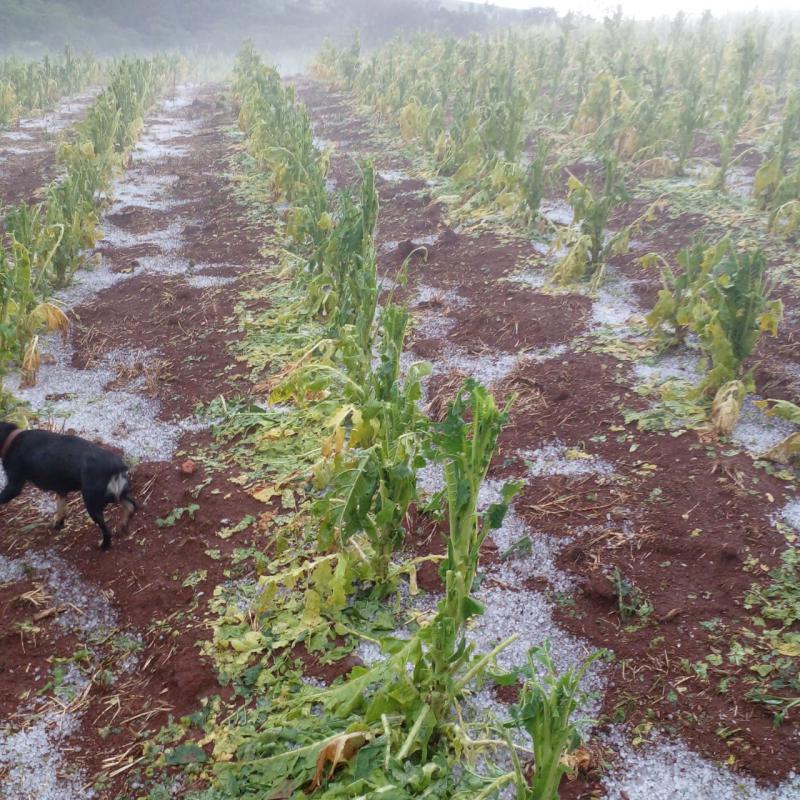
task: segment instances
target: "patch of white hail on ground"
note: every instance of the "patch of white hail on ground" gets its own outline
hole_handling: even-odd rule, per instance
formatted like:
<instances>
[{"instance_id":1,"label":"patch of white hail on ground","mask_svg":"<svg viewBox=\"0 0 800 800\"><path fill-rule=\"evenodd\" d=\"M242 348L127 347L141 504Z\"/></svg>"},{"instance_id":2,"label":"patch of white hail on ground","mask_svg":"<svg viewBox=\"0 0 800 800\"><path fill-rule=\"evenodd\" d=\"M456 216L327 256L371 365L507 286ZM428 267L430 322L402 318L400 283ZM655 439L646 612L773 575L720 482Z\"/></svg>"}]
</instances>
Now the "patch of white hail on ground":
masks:
<instances>
[{"instance_id":1,"label":"patch of white hail on ground","mask_svg":"<svg viewBox=\"0 0 800 800\"><path fill-rule=\"evenodd\" d=\"M354 653L363 663L366 667L371 667L381 662L385 661L387 657L379 645L365 640L363 640L356 647ZM393 638L406 640L410 638L410 632L406 629L396 629L390 634Z\"/></svg>"},{"instance_id":2,"label":"patch of white hail on ground","mask_svg":"<svg viewBox=\"0 0 800 800\"><path fill-rule=\"evenodd\" d=\"M492 531L490 535L502 557L508 550L526 539L530 544L530 549L519 554L511 553L500 563L492 566L492 576L504 584L515 586L529 578L540 578L545 580L555 592L567 593L575 587L575 580L557 567L556 560L562 549L573 541L572 537L557 538L531 528L520 518L512 506L508 511L500 528Z\"/></svg>"},{"instance_id":3,"label":"patch of white hail on ground","mask_svg":"<svg viewBox=\"0 0 800 800\"><path fill-rule=\"evenodd\" d=\"M491 585L494 574L490 567L482 585L474 595L484 606L484 613L470 621L466 636L482 652L487 652L514 634L519 637L498 654L496 660L501 669L508 670L526 665L528 651L549 641L554 664L559 673L583 663L591 650L578 640L562 630L552 617L553 605L539 592ZM592 715L597 713L605 682L602 667L596 663L587 673L582 683L583 690L594 695L578 713Z\"/></svg>"},{"instance_id":4,"label":"patch of white hail on ground","mask_svg":"<svg viewBox=\"0 0 800 800\"><path fill-rule=\"evenodd\" d=\"M800 390L800 363L789 361L783 362L783 369L789 376L794 387Z\"/></svg>"},{"instance_id":5,"label":"patch of white hail on ground","mask_svg":"<svg viewBox=\"0 0 800 800\"><path fill-rule=\"evenodd\" d=\"M560 551L572 541L571 537L554 537L532 529L516 514L513 500L499 529L491 531L490 535L501 556L511 548L527 538L530 543L530 552L510 554L506 560L492 566L492 576L502 583L516 586L528 578L544 578L555 591L566 592L574 587L574 580L556 566L556 559ZM487 478L480 487L478 501L478 510L483 513L490 504L499 502L502 496L501 492L507 481Z\"/></svg>"},{"instance_id":6,"label":"patch of white hail on ground","mask_svg":"<svg viewBox=\"0 0 800 800\"><path fill-rule=\"evenodd\" d=\"M260 594L261 590L259 583L255 580L249 579L240 579L238 580L225 582L222 587L227 593L226 600L227 604L234 607L242 614L247 614L251 612L255 602Z\"/></svg>"},{"instance_id":7,"label":"patch of white hail on ground","mask_svg":"<svg viewBox=\"0 0 800 800\"><path fill-rule=\"evenodd\" d=\"M114 224L107 220L103 223L104 235L101 242L119 248L126 248L150 244L158 246L166 253L174 252L181 244L181 232L187 221L182 219L169 223L165 228L137 232L129 231Z\"/></svg>"},{"instance_id":8,"label":"patch of white hail on ground","mask_svg":"<svg viewBox=\"0 0 800 800\"><path fill-rule=\"evenodd\" d=\"M414 248L423 247L429 247L435 244L440 239L440 234L430 234L430 235L414 237L410 240ZM398 248L401 242L397 240L390 240L382 242L379 248L379 252L385 254L393 251Z\"/></svg>"},{"instance_id":9,"label":"patch of white hail on ground","mask_svg":"<svg viewBox=\"0 0 800 800\"><path fill-rule=\"evenodd\" d=\"M479 355L474 355L461 349L448 344L441 353L438 359L432 360L434 372L438 374L454 371L461 372L480 381L489 386L495 385L519 367L520 363L524 361L526 356L517 354L490 352Z\"/></svg>"},{"instance_id":10,"label":"patch of white hail on ground","mask_svg":"<svg viewBox=\"0 0 800 800\"><path fill-rule=\"evenodd\" d=\"M87 800L96 796L93 790L86 788L86 774L70 765L74 757L66 758L64 748L69 737L76 732L79 726L79 718L70 713L49 713L35 720L31 725L21 730L0 729L0 773L4 774L2 791L4 800L83 800Z\"/></svg>"},{"instance_id":11,"label":"patch of white hail on ground","mask_svg":"<svg viewBox=\"0 0 800 800\"><path fill-rule=\"evenodd\" d=\"M620 757L620 762L603 781L607 800L674 800L679 797L694 800L796 800L800 795L800 777L793 773L780 785L772 787L759 786L752 778L734 773L694 753L682 743L666 739L635 749L629 745L623 732L615 730L608 739Z\"/></svg>"},{"instance_id":12,"label":"patch of white hail on ground","mask_svg":"<svg viewBox=\"0 0 800 800\"><path fill-rule=\"evenodd\" d=\"M24 565L20 559L13 559L0 554L0 585L14 583L22 579L25 575ZM0 465L0 474L2 474L2 468Z\"/></svg>"},{"instance_id":13,"label":"patch of white hail on ground","mask_svg":"<svg viewBox=\"0 0 800 800\"><path fill-rule=\"evenodd\" d=\"M688 382L693 384L699 382L703 376L702 372L703 358L689 349L683 349L676 352L658 357L647 362L639 362L634 365L633 370L635 378L642 382L659 384L669 380L675 379Z\"/></svg>"},{"instance_id":14,"label":"patch of white hail on ground","mask_svg":"<svg viewBox=\"0 0 800 800\"><path fill-rule=\"evenodd\" d=\"M98 89L92 89L82 94L62 100L55 109L40 116L19 119L17 130L25 131L30 130L45 130L51 133L56 133L64 129L73 122L76 114L91 105L98 93Z\"/></svg>"},{"instance_id":15,"label":"patch of white hail on ground","mask_svg":"<svg viewBox=\"0 0 800 800\"><path fill-rule=\"evenodd\" d=\"M191 150L183 143L174 144L174 140L191 135L200 125L200 121L196 119L186 119L179 116L168 117L152 116L149 121L146 130L135 146L132 157L135 162L146 163L157 162L170 157L179 157L187 155ZM194 88L187 83L177 87L175 96L161 103L161 113L173 113L190 106L194 98Z\"/></svg>"},{"instance_id":16,"label":"patch of white hail on ground","mask_svg":"<svg viewBox=\"0 0 800 800\"><path fill-rule=\"evenodd\" d=\"M64 611L54 616L54 621L58 626L84 637L116 628L117 615L109 600L94 587L85 582L77 570L52 551L41 553L29 550L16 558L0 557L0 582L15 582L28 575L33 575L35 580L44 582L46 594L51 595L53 606L64 606Z\"/></svg>"},{"instance_id":17,"label":"patch of white hail on ground","mask_svg":"<svg viewBox=\"0 0 800 800\"><path fill-rule=\"evenodd\" d=\"M32 506L44 517L52 517L57 508L55 495L43 492L29 485L23 490L23 494L27 493ZM0 491L4 488L7 482L7 478L1 462L0 463ZM2 578L0 575L0 583L3 583Z\"/></svg>"},{"instance_id":18,"label":"patch of white hail on ground","mask_svg":"<svg viewBox=\"0 0 800 800\"><path fill-rule=\"evenodd\" d=\"M106 386L116 378L118 367L128 367L140 361L146 364L149 354L144 351L115 350L105 354L97 365L80 371L72 367L73 345L63 342L58 335L52 334L40 340L43 359L36 386L22 388L18 374L8 376L6 382L9 390L32 406L40 415L52 417L78 434L120 446L129 458L148 460L169 460L177 447L178 440L182 433L197 428L193 424L182 422L169 423L158 419L159 403L136 392L143 387L143 378L136 379L126 390L106 390Z\"/></svg>"},{"instance_id":19,"label":"patch of white hail on ground","mask_svg":"<svg viewBox=\"0 0 800 800\"><path fill-rule=\"evenodd\" d=\"M160 230L140 234L130 233L106 220L103 226L105 230L104 241L113 246L122 247L153 243L162 248L168 254L160 257L139 259L140 266L149 271L170 274L180 274L188 269L188 261L169 256L178 249L186 220L173 223ZM179 205L168 197L169 191L178 180L178 175L156 176L146 174L140 169L130 169L113 187L112 194L114 198L111 213L117 213L131 206L143 206L149 209L166 210ZM102 258L99 265L89 264L76 275L72 285L58 293L55 299L58 303L67 308L80 305L95 294L130 278L130 274L113 271L112 265Z\"/></svg>"},{"instance_id":20,"label":"patch of white hail on ground","mask_svg":"<svg viewBox=\"0 0 800 800\"><path fill-rule=\"evenodd\" d=\"M522 284L534 289L538 289L546 284L548 276L544 269L537 269L529 268L513 275L508 278L510 282Z\"/></svg>"},{"instance_id":21,"label":"patch of white hail on ground","mask_svg":"<svg viewBox=\"0 0 800 800\"><path fill-rule=\"evenodd\" d=\"M89 677L73 662L69 662L63 670L56 685L53 690L55 697L65 704L69 704L82 693L90 682Z\"/></svg>"},{"instance_id":22,"label":"patch of white hail on ground","mask_svg":"<svg viewBox=\"0 0 800 800\"><path fill-rule=\"evenodd\" d=\"M0 153L0 163L9 156L23 155L33 153L45 152L48 148L45 146L38 145L33 147L10 146L3 147Z\"/></svg>"},{"instance_id":23,"label":"patch of white hail on ground","mask_svg":"<svg viewBox=\"0 0 800 800\"><path fill-rule=\"evenodd\" d=\"M416 290L413 304L418 305L435 301L441 301L445 307L464 307L467 303L466 299L457 292L451 290L447 290L425 285L420 285Z\"/></svg>"},{"instance_id":24,"label":"patch of white hail on ground","mask_svg":"<svg viewBox=\"0 0 800 800\"><path fill-rule=\"evenodd\" d=\"M445 337L455 324L455 320L445 315L437 308L419 308L419 306L436 301L440 302L444 308L456 308L463 307L467 301L456 292L436 288L428 286L419 286L412 303L415 332L418 338L428 339Z\"/></svg>"},{"instance_id":25,"label":"patch of white hail on ground","mask_svg":"<svg viewBox=\"0 0 800 800\"><path fill-rule=\"evenodd\" d=\"M177 256L170 252L154 255L142 256L137 259L138 263L136 273L154 274L163 275L189 275L191 268L189 260L183 257Z\"/></svg>"},{"instance_id":26,"label":"patch of white hail on ground","mask_svg":"<svg viewBox=\"0 0 800 800\"><path fill-rule=\"evenodd\" d=\"M741 198L748 198L752 196L755 182L755 175L743 168L734 166L729 169L726 176L726 187L729 193Z\"/></svg>"},{"instance_id":27,"label":"patch of white hail on ground","mask_svg":"<svg viewBox=\"0 0 800 800\"><path fill-rule=\"evenodd\" d=\"M111 193L113 197L113 204L110 209L112 214L131 206L144 206L152 210L167 210L178 205L175 201L167 196L168 191L173 188L179 179L177 175L156 175L148 174L144 170L134 168L127 171L123 180L117 181L114 185Z\"/></svg>"},{"instance_id":28,"label":"patch of white hail on ground","mask_svg":"<svg viewBox=\"0 0 800 800\"><path fill-rule=\"evenodd\" d=\"M166 112L172 112L187 108L195 102L195 96L192 91L193 87L191 84L184 84L176 88L175 92L171 96L162 101L162 110Z\"/></svg>"},{"instance_id":29,"label":"patch of white hail on ground","mask_svg":"<svg viewBox=\"0 0 800 800\"><path fill-rule=\"evenodd\" d=\"M406 173L400 170L388 170L378 170L377 174L382 179L388 183L400 183L409 179L410 176Z\"/></svg>"},{"instance_id":30,"label":"patch of white hail on ground","mask_svg":"<svg viewBox=\"0 0 800 800\"><path fill-rule=\"evenodd\" d=\"M528 474L533 477L560 475L570 476L597 475L609 475L613 473L613 466L602 458L574 449L568 448L566 444L558 440L554 440L535 450L520 451L519 455L528 463Z\"/></svg>"},{"instance_id":31,"label":"patch of white hail on ground","mask_svg":"<svg viewBox=\"0 0 800 800\"><path fill-rule=\"evenodd\" d=\"M408 620L422 616L427 617L434 613L442 595L422 592L414 596L410 594L408 584L404 581L401 582L395 595L385 600L385 604L398 604L403 613ZM387 656L379 645L363 639L356 648L355 654L365 665L369 667L386 660ZM411 630L406 625L393 630L390 635L394 638L404 640L411 638ZM412 671L413 665L407 664L407 669Z\"/></svg>"},{"instance_id":32,"label":"patch of white hail on ground","mask_svg":"<svg viewBox=\"0 0 800 800\"><path fill-rule=\"evenodd\" d=\"M383 275L378 275L376 283L379 293L390 290L394 288L396 284L395 280L393 276Z\"/></svg>"},{"instance_id":33,"label":"patch of white hail on ground","mask_svg":"<svg viewBox=\"0 0 800 800\"><path fill-rule=\"evenodd\" d=\"M792 527L800 533L800 496L788 502L780 512L780 516L784 522Z\"/></svg>"},{"instance_id":34,"label":"patch of white hail on ground","mask_svg":"<svg viewBox=\"0 0 800 800\"><path fill-rule=\"evenodd\" d=\"M22 130L10 130L6 131L0 131L0 139L11 141L27 141L33 139L32 134Z\"/></svg>"},{"instance_id":35,"label":"patch of white hail on ground","mask_svg":"<svg viewBox=\"0 0 800 800\"><path fill-rule=\"evenodd\" d=\"M456 323L455 320L440 313L435 310L426 310L416 311L413 315L413 327L415 335L418 339L443 339L452 329Z\"/></svg>"},{"instance_id":36,"label":"patch of white hail on ground","mask_svg":"<svg viewBox=\"0 0 800 800\"><path fill-rule=\"evenodd\" d=\"M131 275L113 271L111 263L103 259L98 262L92 259L76 274L71 285L59 291L53 298L58 305L66 309L72 308L80 305L92 298L98 293L128 279Z\"/></svg>"},{"instance_id":37,"label":"patch of white hail on ground","mask_svg":"<svg viewBox=\"0 0 800 800\"><path fill-rule=\"evenodd\" d=\"M574 219L574 213L572 208L565 200L555 200L551 201L542 201L539 210L539 215L550 222L558 225L567 226L572 224Z\"/></svg>"},{"instance_id":38,"label":"patch of white hail on ground","mask_svg":"<svg viewBox=\"0 0 800 800\"><path fill-rule=\"evenodd\" d=\"M188 137L199 125L199 120L184 120L177 118L173 119L156 119L149 124L147 133L139 142L133 152L132 157L136 163L152 163L160 161L166 158L181 157L189 154L190 148L185 144L175 144L174 140L183 137Z\"/></svg>"},{"instance_id":39,"label":"patch of white hail on ground","mask_svg":"<svg viewBox=\"0 0 800 800\"><path fill-rule=\"evenodd\" d=\"M521 359L522 362L531 361L538 363L549 360L559 358L570 350L568 344L555 344L525 354Z\"/></svg>"},{"instance_id":40,"label":"patch of white hail on ground","mask_svg":"<svg viewBox=\"0 0 800 800\"><path fill-rule=\"evenodd\" d=\"M759 456L778 444L798 428L787 420L765 414L762 410L755 405L755 400L759 399L757 395L748 395L744 401L741 414L732 432L732 439L754 456Z\"/></svg>"},{"instance_id":41,"label":"patch of white hail on ground","mask_svg":"<svg viewBox=\"0 0 800 800\"><path fill-rule=\"evenodd\" d=\"M200 274L195 274L187 278L186 282L190 287L198 289L204 289L222 286L236 281L235 277L228 277L216 275Z\"/></svg>"},{"instance_id":42,"label":"patch of white hail on ground","mask_svg":"<svg viewBox=\"0 0 800 800\"><path fill-rule=\"evenodd\" d=\"M555 241L547 242L539 240L532 240L531 245L532 249L538 254L546 257L552 262L556 262L562 259L567 255L569 251L567 247L555 247Z\"/></svg>"},{"instance_id":43,"label":"patch of white hail on ground","mask_svg":"<svg viewBox=\"0 0 800 800\"><path fill-rule=\"evenodd\" d=\"M434 462L427 464L422 468L417 471L417 487L418 491L422 497L427 499L444 488L445 484L443 469L442 465Z\"/></svg>"},{"instance_id":44,"label":"patch of white hail on ground","mask_svg":"<svg viewBox=\"0 0 800 800\"><path fill-rule=\"evenodd\" d=\"M590 324L591 328L602 328L611 329L621 334L631 333L630 321L642 313L633 293L631 282L609 271L604 283L597 291L593 299Z\"/></svg>"}]
</instances>

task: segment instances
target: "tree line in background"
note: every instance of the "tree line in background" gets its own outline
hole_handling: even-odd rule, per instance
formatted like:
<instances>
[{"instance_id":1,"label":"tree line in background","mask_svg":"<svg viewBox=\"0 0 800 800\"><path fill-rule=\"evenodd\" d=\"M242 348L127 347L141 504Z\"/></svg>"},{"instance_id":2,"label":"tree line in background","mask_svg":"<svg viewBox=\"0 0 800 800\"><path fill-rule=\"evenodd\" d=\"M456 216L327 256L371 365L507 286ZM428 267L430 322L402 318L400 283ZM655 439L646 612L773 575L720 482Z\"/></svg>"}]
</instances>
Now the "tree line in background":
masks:
<instances>
[{"instance_id":1,"label":"tree line in background","mask_svg":"<svg viewBox=\"0 0 800 800\"><path fill-rule=\"evenodd\" d=\"M176 47L204 50L234 50L240 45L243 30L258 47L316 48L323 36L348 36L354 27L360 28L364 42L380 41L397 32L431 29L461 35L515 22L526 23L555 20L555 10L542 8L521 12L484 5L436 0L225 0L141 0L135 3L121 0L0 0L0 50L29 51L60 48L69 43L77 48L90 47L95 54L120 50L160 49Z\"/></svg>"}]
</instances>

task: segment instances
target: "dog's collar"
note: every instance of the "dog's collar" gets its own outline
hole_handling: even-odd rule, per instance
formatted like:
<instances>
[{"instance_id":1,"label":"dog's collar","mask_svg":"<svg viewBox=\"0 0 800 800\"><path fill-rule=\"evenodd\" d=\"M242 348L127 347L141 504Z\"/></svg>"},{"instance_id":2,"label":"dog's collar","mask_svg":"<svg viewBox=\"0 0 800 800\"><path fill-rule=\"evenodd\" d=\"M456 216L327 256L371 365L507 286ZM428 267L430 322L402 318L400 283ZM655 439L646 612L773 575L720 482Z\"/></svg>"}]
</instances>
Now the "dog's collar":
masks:
<instances>
[{"instance_id":1,"label":"dog's collar","mask_svg":"<svg viewBox=\"0 0 800 800\"><path fill-rule=\"evenodd\" d=\"M0 460L2 460L7 456L8 452L15 441L19 435L23 433L22 429L17 428L9 434L4 443L0 452Z\"/></svg>"}]
</instances>

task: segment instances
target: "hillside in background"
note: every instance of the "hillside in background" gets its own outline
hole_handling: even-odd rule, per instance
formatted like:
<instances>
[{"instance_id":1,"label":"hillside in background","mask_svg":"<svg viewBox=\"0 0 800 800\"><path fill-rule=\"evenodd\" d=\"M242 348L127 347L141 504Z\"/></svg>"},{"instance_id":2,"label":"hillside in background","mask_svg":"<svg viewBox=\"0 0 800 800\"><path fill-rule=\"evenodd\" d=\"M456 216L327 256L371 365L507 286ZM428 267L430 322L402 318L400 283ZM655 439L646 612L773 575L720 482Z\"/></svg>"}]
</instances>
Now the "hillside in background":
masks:
<instances>
[{"instance_id":1,"label":"hillside in background","mask_svg":"<svg viewBox=\"0 0 800 800\"><path fill-rule=\"evenodd\" d=\"M138 0L0 0L0 50L22 52L58 48L66 44L100 53L176 47L218 51L234 49L245 38L251 38L257 46L272 49L315 48L326 34L340 40L357 27L366 43L381 41L397 32L434 30L461 35L502 25L549 21L557 16L551 8L517 11L468 3L440 2L436 0L226 0Z\"/></svg>"}]
</instances>

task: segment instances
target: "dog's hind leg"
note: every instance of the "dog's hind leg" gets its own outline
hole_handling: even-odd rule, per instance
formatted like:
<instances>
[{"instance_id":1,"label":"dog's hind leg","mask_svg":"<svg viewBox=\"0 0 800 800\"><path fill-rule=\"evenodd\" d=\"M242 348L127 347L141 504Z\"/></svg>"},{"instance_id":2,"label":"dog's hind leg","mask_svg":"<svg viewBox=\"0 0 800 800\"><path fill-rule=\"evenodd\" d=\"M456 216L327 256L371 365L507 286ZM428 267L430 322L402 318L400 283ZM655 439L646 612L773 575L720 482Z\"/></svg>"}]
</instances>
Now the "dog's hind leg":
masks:
<instances>
[{"instance_id":1,"label":"dog's hind leg","mask_svg":"<svg viewBox=\"0 0 800 800\"><path fill-rule=\"evenodd\" d=\"M91 519L101 528L102 536L101 549L106 550L110 549L112 540L111 533L106 524L102 510L89 511Z\"/></svg>"},{"instance_id":2,"label":"dog's hind leg","mask_svg":"<svg viewBox=\"0 0 800 800\"><path fill-rule=\"evenodd\" d=\"M92 520L100 527L102 534L101 549L108 550L111 546L111 533L104 519L105 495L104 493L100 496L88 494L84 490L83 497L87 512Z\"/></svg>"},{"instance_id":3,"label":"dog's hind leg","mask_svg":"<svg viewBox=\"0 0 800 800\"><path fill-rule=\"evenodd\" d=\"M53 529L57 531L63 529L67 513L67 496L58 495L57 498L57 506L53 522Z\"/></svg>"},{"instance_id":4,"label":"dog's hind leg","mask_svg":"<svg viewBox=\"0 0 800 800\"><path fill-rule=\"evenodd\" d=\"M132 518L136 511L138 510L138 506L131 496L127 494L124 494L120 501L123 507L123 513L121 529L122 532L127 532Z\"/></svg>"}]
</instances>

